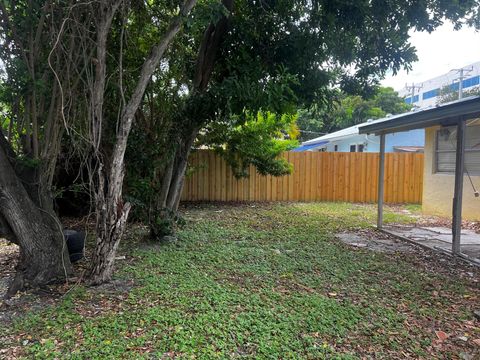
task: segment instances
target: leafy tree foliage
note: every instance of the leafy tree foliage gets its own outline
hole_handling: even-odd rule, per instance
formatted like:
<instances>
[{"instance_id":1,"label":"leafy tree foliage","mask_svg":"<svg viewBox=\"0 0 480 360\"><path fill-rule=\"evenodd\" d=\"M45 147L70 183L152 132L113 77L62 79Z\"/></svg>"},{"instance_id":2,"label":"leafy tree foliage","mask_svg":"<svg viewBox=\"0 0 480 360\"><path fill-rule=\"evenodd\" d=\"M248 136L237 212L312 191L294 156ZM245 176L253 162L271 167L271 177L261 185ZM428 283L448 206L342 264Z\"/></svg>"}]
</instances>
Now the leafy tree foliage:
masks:
<instances>
[{"instance_id":1,"label":"leafy tree foliage","mask_svg":"<svg viewBox=\"0 0 480 360\"><path fill-rule=\"evenodd\" d=\"M451 86L445 86L441 88L441 89L437 99L437 103L440 104L449 102L454 101L459 99L459 94L458 90L454 90ZM480 87L475 87L477 88L463 90L462 98L463 96L463 98L471 96L479 96L480 94Z\"/></svg>"},{"instance_id":2,"label":"leafy tree foliage","mask_svg":"<svg viewBox=\"0 0 480 360\"><path fill-rule=\"evenodd\" d=\"M215 150L226 159L227 163L232 167L235 177L247 177L249 165L254 165L257 171L263 175L270 174L276 176L282 176L290 173L292 169L291 165L284 159L279 157L283 152L295 148L299 143L295 140L299 134L296 125L296 116L288 114L279 115L269 112L260 111L255 114L246 112L240 116L236 116L230 121L223 123L212 123L206 134L200 137L200 144L204 143Z\"/></svg>"},{"instance_id":3,"label":"leafy tree foliage","mask_svg":"<svg viewBox=\"0 0 480 360\"><path fill-rule=\"evenodd\" d=\"M317 106L310 109L300 111L299 116L298 125L300 129L320 133L325 133L334 131L367 121L369 119L376 119L384 117L388 114L399 114L410 110L411 106L405 103L404 99L398 96L398 93L391 88L387 87L378 87L371 98L365 99L359 95L347 95L344 93L338 93L332 107L326 110L322 109L319 111ZM302 140L305 139L303 136L308 135L307 139L320 136L309 136L309 133L302 134Z\"/></svg>"},{"instance_id":4,"label":"leafy tree foliage","mask_svg":"<svg viewBox=\"0 0 480 360\"><path fill-rule=\"evenodd\" d=\"M376 119L384 117L388 114L397 114L405 112L409 110L411 106L405 103L403 98L399 97L397 92L396 92L391 88L380 88L371 99L364 99L359 96L347 96L341 99L340 103L334 116L334 128L339 129L343 128L364 122L369 119Z\"/></svg>"}]
</instances>

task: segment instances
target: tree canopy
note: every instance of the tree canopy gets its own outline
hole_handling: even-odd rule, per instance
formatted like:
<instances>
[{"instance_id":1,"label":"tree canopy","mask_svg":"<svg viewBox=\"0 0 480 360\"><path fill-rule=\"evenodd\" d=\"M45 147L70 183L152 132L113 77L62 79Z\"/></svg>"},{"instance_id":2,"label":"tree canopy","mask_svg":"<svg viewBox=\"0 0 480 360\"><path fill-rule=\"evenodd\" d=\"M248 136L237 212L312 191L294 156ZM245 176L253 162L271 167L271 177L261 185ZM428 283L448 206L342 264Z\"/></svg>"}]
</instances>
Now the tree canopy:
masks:
<instances>
[{"instance_id":1,"label":"tree canopy","mask_svg":"<svg viewBox=\"0 0 480 360\"><path fill-rule=\"evenodd\" d=\"M334 101L329 108L321 108L315 105L308 109L303 109L299 110L299 118L297 123L302 135L302 140L313 138L325 133L335 131L367 121L369 119L376 119L384 117L390 114L399 114L410 110L411 106L405 103L404 99L398 96L398 93L391 88L387 87L379 87L374 90L374 94L370 98L366 99L359 95L348 95L344 93L338 92Z\"/></svg>"}]
</instances>

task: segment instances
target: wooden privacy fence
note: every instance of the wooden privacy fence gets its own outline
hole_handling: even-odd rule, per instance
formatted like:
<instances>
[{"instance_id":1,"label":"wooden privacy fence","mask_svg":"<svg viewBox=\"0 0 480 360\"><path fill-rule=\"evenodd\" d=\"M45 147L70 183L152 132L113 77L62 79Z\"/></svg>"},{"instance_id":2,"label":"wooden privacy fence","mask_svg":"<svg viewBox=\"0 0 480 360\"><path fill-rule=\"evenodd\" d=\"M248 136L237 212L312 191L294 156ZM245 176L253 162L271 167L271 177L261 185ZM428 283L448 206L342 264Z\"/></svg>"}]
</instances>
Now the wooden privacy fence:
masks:
<instances>
[{"instance_id":1,"label":"wooden privacy fence","mask_svg":"<svg viewBox=\"0 0 480 360\"><path fill-rule=\"evenodd\" d=\"M201 150L192 154L189 163L193 170L186 178L182 196L182 201L320 201L377 202L378 168L379 153L305 152L288 152L283 155L294 167L293 173L284 177L260 176L251 165L249 171L250 177L237 180L223 159L211 151ZM422 203L424 154L407 153L387 153L385 161L385 203Z\"/></svg>"}]
</instances>

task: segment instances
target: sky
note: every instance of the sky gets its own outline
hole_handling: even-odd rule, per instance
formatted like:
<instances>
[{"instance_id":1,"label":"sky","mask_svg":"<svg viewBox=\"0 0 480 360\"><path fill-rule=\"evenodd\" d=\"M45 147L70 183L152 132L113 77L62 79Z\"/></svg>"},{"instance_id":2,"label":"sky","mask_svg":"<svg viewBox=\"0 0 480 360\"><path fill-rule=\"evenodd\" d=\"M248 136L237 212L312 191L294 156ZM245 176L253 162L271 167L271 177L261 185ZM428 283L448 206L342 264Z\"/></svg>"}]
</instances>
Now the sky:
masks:
<instances>
[{"instance_id":1,"label":"sky","mask_svg":"<svg viewBox=\"0 0 480 360\"><path fill-rule=\"evenodd\" d=\"M454 32L452 23L446 23L430 34L423 32L411 32L411 43L417 50L418 61L412 64L412 70L408 73L405 71L401 71L395 76L389 75L381 82L383 86L389 86L398 91L405 87L406 83L418 83L446 73L455 68L463 67L478 61L480 61L480 32L476 32L471 28L464 28Z\"/></svg>"}]
</instances>

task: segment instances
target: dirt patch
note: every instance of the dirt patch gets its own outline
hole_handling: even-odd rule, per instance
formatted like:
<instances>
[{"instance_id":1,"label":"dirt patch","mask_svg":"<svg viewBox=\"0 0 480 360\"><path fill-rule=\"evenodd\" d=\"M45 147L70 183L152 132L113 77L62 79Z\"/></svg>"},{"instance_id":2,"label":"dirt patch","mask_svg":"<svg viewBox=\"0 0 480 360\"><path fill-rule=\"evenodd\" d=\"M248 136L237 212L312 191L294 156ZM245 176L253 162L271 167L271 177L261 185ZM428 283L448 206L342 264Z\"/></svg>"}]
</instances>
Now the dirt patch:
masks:
<instances>
[{"instance_id":1,"label":"dirt patch","mask_svg":"<svg viewBox=\"0 0 480 360\"><path fill-rule=\"evenodd\" d=\"M17 262L19 251L18 246L0 237L0 327L5 326L10 323L21 315L33 310L41 309L53 303L59 297L59 293L53 288L38 289L28 293L22 292L10 299L6 300L4 298L10 284L13 279Z\"/></svg>"},{"instance_id":2,"label":"dirt patch","mask_svg":"<svg viewBox=\"0 0 480 360\"><path fill-rule=\"evenodd\" d=\"M0 327L8 326L13 321L30 312L44 309L56 304L60 299L76 289L79 286L87 286L87 291L94 297L111 297L115 299L120 295L126 294L136 285L130 280L116 279L106 284L95 287L89 287L86 284L86 275L89 270L91 255L93 248L93 239L89 238L85 249L85 258L73 264L73 275L67 283L55 284L39 289L30 290L25 292L20 292L10 299L5 300L4 296L14 276L19 251L17 246L0 237ZM122 254L128 254L129 238L136 238L138 232L143 230L137 226L133 226L126 232L125 247L118 251L117 267L122 267L135 260L132 256ZM69 229L70 228L93 232L92 224L88 224L74 219L68 219L63 221ZM2 355L0 352L0 359Z\"/></svg>"},{"instance_id":3,"label":"dirt patch","mask_svg":"<svg viewBox=\"0 0 480 360\"><path fill-rule=\"evenodd\" d=\"M404 252L412 252L415 250L413 246L385 233L373 231L358 231L354 232L350 232L340 233L336 235L339 240L348 245L358 248L362 248L373 251L387 253Z\"/></svg>"},{"instance_id":4,"label":"dirt patch","mask_svg":"<svg viewBox=\"0 0 480 360\"><path fill-rule=\"evenodd\" d=\"M135 286L134 281L130 279L116 279L107 283L90 288L92 291L107 295L111 295L127 293Z\"/></svg>"},{"instance_id":5,"label":"dirt patch","mask_svg":"<svg viewBox=\"0 0 480 360\"><path fill-rule=\"evenodd\" d=\"M409 263L419 270L430 273L439 274L450 277L455 276L470 282L473 286L478 287L480 283L480 267L473 265L458 257L452 257L443 252L430 249L398 239L397 237L375 229L365 229L354 232L348 232L337 234L338 239L348 245L360 249L364 249L384 253L392 257L393 263L396 259L400 259Z\"/></svg>"},{"instance_id":6,"label":"dirt patch","mask_svg":"<svg viewBox=\"0 0 480 360\"><path fill-rule=\"evenodd\" d=\"M15 272L15 268L19 251L18 246L12 243L7 241L6 239L0 238L0 300L6 293L9 285L13 278Z\"/></svg>"},{"instance_id":7,"label":"dirt patch","mask_svg":"<svg viewBox=\"0 0 480 360\"><path fill-rule=\"evenodd\" d=\"M0 326L6 326L16 319L30 312L44 309L54 305L61 299L74 290L79 286L85 286L83 279L79 279L75 284L71 282L67 284L54 285L41 289L37 289L27 292L22 292L7 300L0 300ZM87 287L87 296L92 304L91 307L78 312L85 316L88 314L94 316L101 312L108 312L117 307L124 299L135 285L133 280L116 279L108 283L93 287ZM85 302L81 300L77 299L78 304L85 306Z\"/></svg>"}]
</instances>

